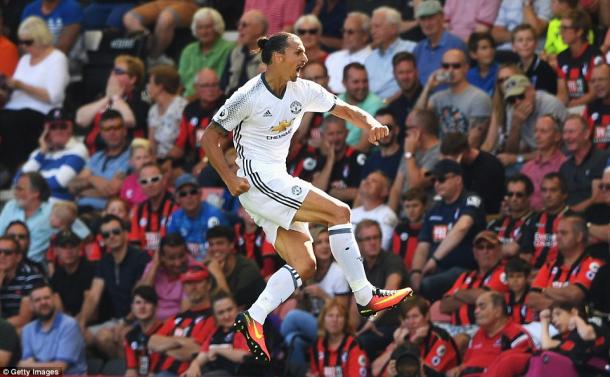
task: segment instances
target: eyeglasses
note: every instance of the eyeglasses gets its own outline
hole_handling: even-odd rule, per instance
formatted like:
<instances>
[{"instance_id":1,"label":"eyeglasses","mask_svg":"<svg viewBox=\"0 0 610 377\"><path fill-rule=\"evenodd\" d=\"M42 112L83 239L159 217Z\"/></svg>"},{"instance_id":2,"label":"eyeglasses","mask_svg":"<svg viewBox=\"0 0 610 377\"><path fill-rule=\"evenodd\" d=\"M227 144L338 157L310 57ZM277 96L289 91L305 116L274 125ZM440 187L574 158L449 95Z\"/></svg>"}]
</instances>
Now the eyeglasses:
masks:
<instances>
[{"instance_id":1,"label":"eyeglasses","mask_svg":"<svg viewBox=\"0 0 610 377\"><path fill-rule=\"evenodd\" d=\"M453 68L454 69L459 69L462 67L462 63L447 63L443 62L442 64L442 68L445 69Z\"/></svg>"},{"instance_id":2,"label":"eyeglasses","mask_svg":"<svg viewBox=\"0 0 610 377\"><path fill-rule=\"evenodd\" d=\"M102 126L101 131L106 132L114 131L118 131L122 129L123 129L123 125L116 125L114 126L109 126L103 127Z\"/></svg>"},{"instance_id":3,"label":"eyeglasses","mask_svg":"<svg viewBox=\"0 0 610 377\"><path fill-rule=\"evenodd\" d=\"M492 244L488 243L480 243L475 245L474 244L474 249L481 250L495 250L496 248L496 246Z\"/></svg>"},{"instance_id":4,"label":"eyeglasses","mask_svg":"<svg viewBox=\"0 0 610 377\"><path fill-rule=\"evenodd\" d=\"M313 35L318 34L319 30L318 28L315 28L311 29L297 29L297 33L300 35L303 35L308 34Z\"/></svg>"},{"instance_id":5,"label":"eyeglasses","mask_svg":"<svg viewBox=\"0 0 610 377\"><path fill-rule=\"evenodd\" d=\"M516 197L520 199L525 197L525 193L523 192L513 192L509 191L506 193L506 197Z\"/></svg>"},{"instance_id":6,"label":"eyeglasses","mask_svg":"<svg viewBox=\"0 0 610 377\"><path fill-rule=\"evenodd\" d=\"M376 235L374 236L370 236L366 237L358 238L358 241L361 242L376 241L381 239L381 235Z\"/></svg>"},{"instance_id":7,"label":"eyeglasses","mask_svg":"<svg viewBox=\"0 0 610 377\"><path fill-rule=\"evenodd\" d=\"M441 184L445 183L445 181L455 176L454 174L446 174L446 175L438 177L432 177L433 182Z\"/></svg>"},{"instance_id":8,"label":"eyeglasses","mask_svg":"<svg viewBox=\"0 0 610 377\"><path fill-rule=\"evenodd\" d=\"M161 175L157 175L149 178L141 178L139 181L140 185L144 186L155 183L159 182L162 178L162 176Z\"/></svg>"},{"instance_id":9,"label":"eyeglasses","mask_svg":"<svg viewBox=\"0 0 610 377\"><path fill-rule=\"evenodd\" d=\"M520 101L521 101L525 99L525 95L523 94L519 94L521 95L512 96L507 98L506 101L508 104L512 105L516 103L518 99Z\"/></svg>"},{"instance_id":10,"label":"eyeglasses","mask_svg":"<svg viewBox=\"0 0 610 377\"><path fill-rule=\"evenodd\" d=\"M8 255L12 255L16 253L16 250L14 249L0 249L0 254Z\"/></svg>"},{"instance_id":11,"label":"eyeglasses","mask_svg":"<svg viewBox=\"0 0 610 377\"><path fill-rule=\"evenodd\" d=\"M113 235L117 236L123 233L123 230L120 228L115 228L108 231L101 231L100 233L103 239L107 239L111 237Z\"/></svg>"},{"instance_id":12,"label":"eyeglasses","mask_svg":"<svg viewBox=\"0 0 610 377\"><path fill-rule=\"evenodd\" d=\"M572 29L576 29L576 27L572 26L564 25L560 25L560 31L566 31Z\"/></svg>"},{"instance_id":13,"label":"eyeglasses","mask_svg":"<svg viewBox=\"0 0 610 377\"><path fill-rule=\"evenodd\" d=\"M49 130L67 130L69 125L68 124L67 122L51 122L49 126Z\"/></svg>"},{"instance_id":14,"label":"eyeglasses","mask_svg":"<svg viewBox=\"0 0 610 377\"><path fill-rule=\"evenodd\" d=\"M33 45L34 41L35 40L30 39L24 40L19 39L21 40L18 40L18 44L21 45L28 46L28 47Z\"/></svg>"},{"instance_id":15,"label":"eyeglasses","mask_svg":"<svg viewBox=\"0 0 610 377\"><path fill-rule=\"evenodd\" d=\"M193 188L189 190L182 190L178 192L178 197L183 198L189 196L193 196L198 195L199 191L197 190L199 189Z\"/></svg>"},{"instance_id":16,"label":"eyeglasses","mask_svg":"<svg viewBox=\"0 0 610 377\"><path fill-rule=\"evenodd\" d=\"M24 233L25 234L11 233L7 233L7 236L11 237L16 240L28 240L29 238L29 236L28 235Z\"/></svg>"},{"instance_id":17,"label":"eyeglasses","mask_svg":"<svg viewBox=\"0 0 610 377\"><path fill-rule=\"evenodd\" d=\"M599 189L603 191L610 191L610 183L600 183L599 185Z\"/></svg>"},{"instance_id":18,"label":"eyeglasses","mask_svg":"<svg viewBox=\"0 0 610 377\"><path fill-rule=\"evenodd\" d=\"M129 72L125 69L118 67L114 67L112 70L112 72L116 75L124 75L128 73Z\"/></svg>"}]
</instances>

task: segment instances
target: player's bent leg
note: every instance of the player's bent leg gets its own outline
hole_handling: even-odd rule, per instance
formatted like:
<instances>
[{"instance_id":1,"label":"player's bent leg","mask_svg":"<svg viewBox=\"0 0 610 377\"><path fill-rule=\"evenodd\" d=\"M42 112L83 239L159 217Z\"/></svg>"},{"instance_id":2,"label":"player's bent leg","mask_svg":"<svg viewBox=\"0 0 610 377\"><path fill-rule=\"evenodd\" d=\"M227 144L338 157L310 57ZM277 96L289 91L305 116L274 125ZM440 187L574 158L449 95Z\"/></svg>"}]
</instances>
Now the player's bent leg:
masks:
<instances>
[{"instance_id":1,"label":"player's bent leg","mask_svg":"<svg viewBox=\"0 0 610 377\"><path fill-rule=\"evenodd\" d=\"M268 314L274 310L283 302L289 298L296 289L302 285L302 278L309 279L315 273L315 260L311 241L309 235L293 230L278 228L275 245L279 254L286 260L287 264L282 267L270 277L265 288L254 304L245 312L239 313L235 322L235 326L245 337L250 350L256 358L267 362L271 359L267 349L263 333L263 324Z\"/></svg>"},{"instance_id":2,"label":"player's bent leg","mask_svg":"<svg viewBox=\"0 0 610 377\"><path fill-rule=\"evenodd\" d=\"M350 223L351 219L351 210L346 204L322 191L312 186L301 206L295 216L294 221L299 221L320 224L329 227L336 225Z\"/></svg>"}]
</instances>

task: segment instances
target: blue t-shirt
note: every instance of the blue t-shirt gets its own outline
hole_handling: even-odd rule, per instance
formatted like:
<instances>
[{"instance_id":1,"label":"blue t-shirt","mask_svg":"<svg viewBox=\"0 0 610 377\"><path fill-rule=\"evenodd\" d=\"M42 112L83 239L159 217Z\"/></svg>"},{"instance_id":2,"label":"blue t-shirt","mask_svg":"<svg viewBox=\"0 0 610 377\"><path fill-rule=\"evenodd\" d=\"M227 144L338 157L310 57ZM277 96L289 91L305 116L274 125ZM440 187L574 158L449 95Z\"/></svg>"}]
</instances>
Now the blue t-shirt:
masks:
<instances>
[{"instance_id":1,"label":"blue t-shirt","mask_svg":"<svg viewBox=\"0 0 610 377\"><path fill-rule=\"evenodd\" d=\"M475 67L470 68L467 74L467 81L472 85L477 87L488 94L490 97L493 96L496 80L497 72L500 66L496 63L493 63L490 67L488 73L486 77L481 76L479 68L475 66Z\"/></svg>"},{"instance_id":2,"label":"blue t-shirt","mask_svg":"<svg viewBox=\"0 0 610 377\"><path fill-rule=\"evenodd\" d=\"M173 213L168 222L167 229L167 233L178 233L184 238L193 257L197 260L201 261L207 254L207 230L218 225L229 226L230 224L224 213L219 209L203 201L199 212L195 218L190 218L182 208Z\"/></svg>"},{"instance_id":3,"label":"blue t-shirt","mask_svg":"<svg viewBox=\"0 0 610 377\"><path fill-rule=\"evenodd\" d=\"M104 178L110 181L116 174L124 174L126 175L129 168L129 157L130 149L126 148L121 154L109 157L103 150L96 153L90 159L85 167L91 171L92 175ZM105 206L108 199L96 197L84 197L78 200L78 206L90 206L102 210Z\"/></svg>"},{"instance_id":4,"label":"blue t-shirt","mask_svg":"<svg viewBox=\"0 0 610 377\"><path fill-rule=\"evenodd\" d=\"M463 41L458 37L444 30L438 45L434 47L430 46L430 41L426 38L418 43L413 52L415 56L419 75L420 82L423 86L427 83L429 75L433 73L437 69L441 68L442 57L446 51L453 49L458 49L463 51L468 57L466 47Z\"/></svg>"},{"instance_id":5,"label":"blue t-shirt","mask_svg":"<svg viewBox=\"0 0 610 377\"><path fill-rule=\"evenodd\" d=\"M42 13L42 4L43 0L36 0L24 8L22 15L22 21L29 16L37 16L45 20L50 30L54 37L54 42L56 42L64 27L73 24L80 24L83 19L83 12L79 3L75 0L61 0L52 12L46 15Z\"/></svg>"},{"instance_id":6,"label":"blue t-shirt","mask_svg":"<svg viewBox=\"0 0 610 377\"><path fill-rule=\"evenodd\" d=\"M42 328L41 322L38 320L33 321L25 326L22 333L22 359L34 358L38 362L51 362L62 361L67 363L67 367L63 374L70 375L82 375L87 373L87 366L85 352L85 342L78 325L75 319L60 312L58 312L50 329L45 332Z\"/></svg>"},{"instance_id":7,"label":"blue t-shirt","mask_svg":"<svg viewBox=\"0 0 610 377\"><path fill-rule=\"evenodd\" d=\"M464 192L455 202L448 204L442 201L436 202L432 208L426 213L423 226L418 237L419 242L427 242L431 244L430 253L431 256L463 214L469 216L475 221L473 225L459 244L440 261L440 268L445 269L456 266L468 269L475 269L476 265L472 251L472 246L475 235L485 229L486 222L484 206L481 197L476 194Z\"/></svg>"}]
</instances>

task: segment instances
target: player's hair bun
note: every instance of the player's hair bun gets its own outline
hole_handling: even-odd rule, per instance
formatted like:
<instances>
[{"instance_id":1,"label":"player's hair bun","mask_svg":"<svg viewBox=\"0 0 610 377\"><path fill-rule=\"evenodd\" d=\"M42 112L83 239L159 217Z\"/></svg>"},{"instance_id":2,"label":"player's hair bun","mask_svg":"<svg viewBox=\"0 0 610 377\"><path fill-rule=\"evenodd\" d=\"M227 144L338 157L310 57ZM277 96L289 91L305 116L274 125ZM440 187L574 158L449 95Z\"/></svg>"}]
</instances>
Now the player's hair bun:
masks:
<instances>
[{"instance_id":1,"label":"player's hair bun","mask_svg":"<svg viewBox=\"0 0 610 377\"><path fill-rule=\"evenodd\" d=\"M269 39L265 37L262 37L258 39L257 42L258 47L262 50L264 50L265 47L269 41Z\"/></svg>"}]
</instances>

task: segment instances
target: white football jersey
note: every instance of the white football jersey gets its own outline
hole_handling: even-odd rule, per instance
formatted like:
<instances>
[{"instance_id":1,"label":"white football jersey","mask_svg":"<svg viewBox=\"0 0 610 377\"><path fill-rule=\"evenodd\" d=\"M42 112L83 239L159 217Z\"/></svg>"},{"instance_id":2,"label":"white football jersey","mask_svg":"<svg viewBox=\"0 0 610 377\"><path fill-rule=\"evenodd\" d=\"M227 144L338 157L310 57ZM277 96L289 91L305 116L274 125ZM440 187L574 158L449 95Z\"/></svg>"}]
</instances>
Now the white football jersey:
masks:
<instances>
[{"instance_id":1,"label":"white football jersey","mask_svg":"<svg viewBox=\"0 0 610 377\"><path fill-rule=\"evenodd\" d=\"M270 171L277 170L286 171L286 160L290 145L290 140L299 126L305 112L329 112L334 106L337 98L321 86L311 81L298 78L295 82L289 81L282 97L277 97L268 87L263 74L259 74L250 80L235 92L215 114L213 120L228 131L233 131L233 140L238 156L236 162L240 169L238 175L242 177L258 171Z\"/></svg>"}]
</instances>

